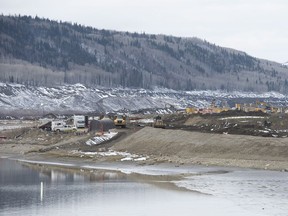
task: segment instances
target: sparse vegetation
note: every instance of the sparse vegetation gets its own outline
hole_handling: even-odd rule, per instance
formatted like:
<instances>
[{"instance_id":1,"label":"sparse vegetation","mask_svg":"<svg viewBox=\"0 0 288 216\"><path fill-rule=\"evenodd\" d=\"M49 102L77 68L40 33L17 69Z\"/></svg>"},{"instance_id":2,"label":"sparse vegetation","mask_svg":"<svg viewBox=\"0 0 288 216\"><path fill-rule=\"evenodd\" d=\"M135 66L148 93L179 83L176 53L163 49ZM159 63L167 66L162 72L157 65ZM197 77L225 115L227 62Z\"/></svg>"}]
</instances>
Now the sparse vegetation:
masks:
<instances>
[{"instance_id":1,"label":"sparse vegetation","mask_svg":"<svg viewBox=\"0 0 288 216\"><path fill-rule=\"evenodd\" d=\"M0 81L14 83L37 86L51 86L65 83L69 84L80 83L90 86L99 85L109 87L121 86L125 87L148 88L158 86L181 90L206 89L240 90L249 91L274 91L287 92L288 68L279 64L254 58L243 52L220 47L196 38L184 38L161 35L152 35L101 30L65 22L59 22L27 16L6 16L0 15Z\"/></svg>"}]
</instances>

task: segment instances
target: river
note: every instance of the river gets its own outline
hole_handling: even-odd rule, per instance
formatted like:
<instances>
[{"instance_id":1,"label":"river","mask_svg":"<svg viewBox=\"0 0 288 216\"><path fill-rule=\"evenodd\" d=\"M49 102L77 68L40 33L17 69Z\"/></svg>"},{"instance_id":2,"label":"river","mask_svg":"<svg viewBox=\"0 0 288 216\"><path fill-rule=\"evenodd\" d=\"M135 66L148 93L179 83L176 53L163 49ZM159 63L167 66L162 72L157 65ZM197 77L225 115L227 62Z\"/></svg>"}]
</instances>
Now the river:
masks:
<instances>
[{"instance_id":1,"label":"river","mask_svg":"<svg viewBox=\"0 0 288 216\"><path fill-rule=\"evenodd\" d=\"M29 166L29 161L21 162L0 157L0 215L13 216L11 215L34 216L45 215L62 216L66 215L73 216L105 215L138 216L185 215L210 216L258 216L286 216L288 211L288 172L283 172L229 168L190 166L174 167L170 165L137 166L125 163L111 166L107 164L63 163L42 162L38 165ZM166 178L164 176L184 176L180 179ZM139 174L136 179L131 177L134 172ZM59 164L65 168L58 169ZM147 178L150 174L154 178ZM75 169L70 169L72 165ZM49 164L54 166L46 166Z\"/></svg>"}]
</instances>

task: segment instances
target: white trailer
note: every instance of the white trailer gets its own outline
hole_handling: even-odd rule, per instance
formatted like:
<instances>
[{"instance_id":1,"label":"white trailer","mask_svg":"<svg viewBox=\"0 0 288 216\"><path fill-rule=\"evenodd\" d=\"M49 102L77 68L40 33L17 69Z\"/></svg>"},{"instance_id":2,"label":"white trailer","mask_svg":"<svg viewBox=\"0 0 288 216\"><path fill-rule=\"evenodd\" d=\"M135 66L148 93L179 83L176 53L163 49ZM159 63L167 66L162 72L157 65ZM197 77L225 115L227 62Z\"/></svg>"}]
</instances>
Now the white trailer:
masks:
<instances>
[{"instance_id":1,"label":"white trailer","mask_svg":"<svg viewBox=\"0 0 288 216\"><path fill-rule=\"evenodd\" d=\"M83 115L74 115L73 118L73 123L76 128L85 128L85 116Z\"/></svg>"}]
</instances>

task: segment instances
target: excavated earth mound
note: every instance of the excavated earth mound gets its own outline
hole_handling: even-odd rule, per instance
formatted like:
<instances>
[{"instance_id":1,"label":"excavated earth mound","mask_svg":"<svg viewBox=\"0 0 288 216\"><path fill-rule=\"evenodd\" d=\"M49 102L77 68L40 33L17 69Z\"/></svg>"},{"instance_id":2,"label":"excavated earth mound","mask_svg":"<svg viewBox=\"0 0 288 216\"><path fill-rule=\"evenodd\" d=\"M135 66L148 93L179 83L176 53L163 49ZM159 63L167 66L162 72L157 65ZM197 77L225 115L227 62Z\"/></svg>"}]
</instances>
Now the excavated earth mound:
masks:
<instances>
[{"instance_id":1,"label":"excavated earth mound","mask_svg":"<svg viewBox=\"0 0 288 216\"><path fill-rule=\"evenodd\" d=\"M185 163L193 163L236 166L243 167L281 169L286 170L288 167L288 138L280 138L238 135L205 133L177 130L169 130L157 129L150 127L146 127L116 143L112 148L118 151L126 151L131 153L148 155L158 161L163 161L167 160L172 162Z\"/></svg>"}]
</instances>

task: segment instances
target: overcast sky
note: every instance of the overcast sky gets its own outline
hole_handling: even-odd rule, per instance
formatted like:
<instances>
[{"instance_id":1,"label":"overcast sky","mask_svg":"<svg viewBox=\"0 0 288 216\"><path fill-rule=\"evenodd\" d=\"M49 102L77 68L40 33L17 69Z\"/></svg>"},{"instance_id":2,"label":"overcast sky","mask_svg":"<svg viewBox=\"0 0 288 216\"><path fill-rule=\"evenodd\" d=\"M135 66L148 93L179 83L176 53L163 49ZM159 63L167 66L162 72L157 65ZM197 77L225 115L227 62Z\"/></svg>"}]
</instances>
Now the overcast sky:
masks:
<instances>
[{"instance_id":1,"label":"overcast sky","mask_svg":"<svg viewBox=\"0 0 288 216\"><path fill-rule=\"evenodd\" d=\"M249 54L256 57L272 60L281 63L288 62L288 0L80 0L0 0L0 12L5 15L28 15L60 21L66 21L102 29L125 31L152 34L163 34L184 37L197 37L220 46L228 47L244 51Z\"/></svg>"}]
</instances>

